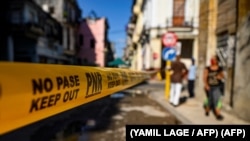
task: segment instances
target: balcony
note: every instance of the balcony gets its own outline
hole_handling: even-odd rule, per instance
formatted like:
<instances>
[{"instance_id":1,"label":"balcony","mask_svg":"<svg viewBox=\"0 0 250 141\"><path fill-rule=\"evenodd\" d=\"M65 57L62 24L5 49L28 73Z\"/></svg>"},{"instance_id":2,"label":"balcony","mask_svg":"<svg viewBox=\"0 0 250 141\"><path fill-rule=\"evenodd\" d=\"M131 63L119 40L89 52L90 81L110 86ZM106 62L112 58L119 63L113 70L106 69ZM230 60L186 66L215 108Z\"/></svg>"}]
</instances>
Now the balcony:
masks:
<instances>
[{"instance_id":1,"label":"balcony","mask_svg":"<svg viewBox=\"0 0 250 141\"><path fill-rule=\"evenodd\" d=\"M185 19L182 15L182 17L176 17L178 16L171 18L167 19L167 29L168 31L179 32L189 32L193 30L193 18L189 19L191 20L185 21Z\"/></svg>"},{"instance_id":2,"label":"balcony","mask_svg":"<svg viewBox=\"0 0 250 141\"><path fill-rule=\"evenodd\" d=\"M127 29L125 30L127 30L127 34L130 36L132 36L133 32L135 28L135 24L130 23L127 25Z\"/></svg>"},{"instance_id":3,"label":"balcony","mask_svg":"<svg viewBox=\"0 0 250 141\"><path fill-rule=\"evenodd\" d=\"M13 33L26 34L37 36L43 35L44 34L44 30L42 25L36 23L32 23L30 22L28 23L12 24L11 25L11 29Z\"/></svg>"},{"instance_id":4,"label":"balcony","mask_svg":"<svg viewBox=\"0 0 250 141\"><path fill-rule=\"evenodd\" d=\"M81 19L80 13L76 13L81 11L75 11L75 14L71 14L73 13L65 10L63 13L63 22L66 23L73 25L77 25L80 24L80 20L81 22L80 17Z\"/></svg>"}]
</instances>

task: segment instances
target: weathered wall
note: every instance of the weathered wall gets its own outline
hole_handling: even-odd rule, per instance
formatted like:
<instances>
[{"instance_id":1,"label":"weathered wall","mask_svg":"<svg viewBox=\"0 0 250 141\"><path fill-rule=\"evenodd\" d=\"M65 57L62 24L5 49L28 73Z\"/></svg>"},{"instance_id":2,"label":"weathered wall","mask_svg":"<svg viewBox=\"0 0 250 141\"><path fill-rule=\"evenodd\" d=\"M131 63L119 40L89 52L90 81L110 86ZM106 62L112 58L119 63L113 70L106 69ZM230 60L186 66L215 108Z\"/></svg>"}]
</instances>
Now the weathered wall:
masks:
<instances>
[{"instance_id":1,"label":"weathered wall","mask_svg":"<svg viewBox=\"0 0 250 141\"><path fill-rule=\"evenodd\" d=\"M197 78L195 90L197 94L196 94L202 101L204 94L205 96L203 89L203 79L202 81L203 70L205 66L206 53L207 47L208 28L208 2L210 1L205 0L201 0L200 2L200 6L199 23L199 27L198 44L198 60L196 61L198 65L198 69L197 73L198 78Z\"/></svg>"},{"instance_id":2,"label":"weathered wall","mask_svg":"<svg viewBox=\"0 0 250 141\"><path fill-rule=\"evenodd\" d=\"M208 18L209 12L209 1L205 0L201 0L200 3L200 17L199 24L200 22L199 31L199 47L198 51L199 57L198 63L201 65L204 65L206 57L207 44L208 34L208 26L209 22Z\"/></svg>"},{"instance_id":3,"label":"weathered wall","mask_svg":"<svg viewBox=\"0 0 250 141\"><path fill-rule=\"evenodd\" d=\"M216 30L217 38L221 41L217 41L217 52L219 48L220 49L223 49L223 53L218 53L223 56L221 62L225 61L224 67L226 80L225 83L225 89L224 96L225 94L224 101L224 106L226 107L230 105L231 105L232 101L231 97L232 95L232 84L234 80L233 79L233 66L228 63L227 63L233 56L233 54L229 54L229 51L233 50L233 48L235 48L234 38L235 38L237 22L236 18L237 16L237 1L235 0L218 0L218 9L217 22L217 26ZM226 45L221 45L222 41L226 41ZM234 41L231 44L230 41ZM228 55L223 55L223 54L227 54Z\"/></svg>"},{"instance_id":4,"label":"weathered wall","mask_svg":"<svg viewBox=\"0 0 250 141\"><path fill-rule=\"evenodd\" d=\"M250 8L249 5L250 7L250 1L248 0L238 0L238 24L240 24L244 21L246 16L249 12Z\"/></svg>"},{"instance_id":5,"label":"weathered wall","mask_svg":"<svg viewBox=\"0 0 250 141\"><path fill-rule=\"evenodd\" d=\"M217 29L217 34L221 33L225 31L228 31L230 35L231 34L236 32L236 11L237 9L236 4L236 0L218 0L218 12Z\"/></svg>"},{"instance_id":6,"label":"weathered wall","mask_svg":"<svg viewBox=\"0 0 250 141\"><path fill-rule=\"evenodd\" d=\"M250 13L245 17L245 21L240 24L239 27L237 35L237 40L236 57L235 76L234 95L233 100L234 102L233 111L242 118L246 120L250 121L250 110L249 106L250 96L250 70L249 72L250 66L250 31Z\"/></svg>"}]
</instances>

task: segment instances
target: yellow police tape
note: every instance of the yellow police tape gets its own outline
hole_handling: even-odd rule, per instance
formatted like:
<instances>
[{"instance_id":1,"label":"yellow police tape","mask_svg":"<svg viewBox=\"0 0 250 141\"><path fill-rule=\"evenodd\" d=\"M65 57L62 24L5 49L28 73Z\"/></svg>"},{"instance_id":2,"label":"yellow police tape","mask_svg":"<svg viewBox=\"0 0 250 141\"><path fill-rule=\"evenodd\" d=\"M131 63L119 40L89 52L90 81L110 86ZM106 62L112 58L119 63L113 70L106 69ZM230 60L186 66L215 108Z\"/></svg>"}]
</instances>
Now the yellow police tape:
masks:
<instances>
[{"instance_id":1,"label":"yellow police tape","mask_svg":"<svg viewBox=\"0 0 250 141\"><path fill-rule=\"evenodd\" d=\"M19 63L2 62L0 64L0 135L11 131L32 123L70 109L114 93L115 92L125 89L141 82L149 78L149 74L145 72L133 71L128 69L110 68L91 67L79 66L67 66L63 65L41 64Z\"/></svg>"}]
</instances>

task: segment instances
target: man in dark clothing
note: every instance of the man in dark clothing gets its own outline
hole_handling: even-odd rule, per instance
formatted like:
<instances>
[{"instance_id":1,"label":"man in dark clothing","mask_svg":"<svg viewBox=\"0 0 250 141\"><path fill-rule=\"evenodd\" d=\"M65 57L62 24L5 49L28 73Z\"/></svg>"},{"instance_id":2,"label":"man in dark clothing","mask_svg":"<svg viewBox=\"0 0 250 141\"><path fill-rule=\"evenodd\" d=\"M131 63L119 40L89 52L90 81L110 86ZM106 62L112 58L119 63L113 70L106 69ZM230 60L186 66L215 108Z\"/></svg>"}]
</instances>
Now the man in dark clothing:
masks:
<instances>
[{"instance_id":1,"label":"man in dark clothing","mask_svg":"<svg viewBox=\"0 0 250 141\"><path fill-rule=\"evenodd\" d=\"M174 106L178 106L179 104L179 100L181 92L182 86L182 82L185 77L186 77L187 73L187 69L185 65L185 64L180 61L180 56L177 56L175 62L174 60L171 64L171 68L170 69L172 73L171 72L171 76L170 80L171 78L170 95L170 103L174 105Z\"/></svg>"}]
</instances>

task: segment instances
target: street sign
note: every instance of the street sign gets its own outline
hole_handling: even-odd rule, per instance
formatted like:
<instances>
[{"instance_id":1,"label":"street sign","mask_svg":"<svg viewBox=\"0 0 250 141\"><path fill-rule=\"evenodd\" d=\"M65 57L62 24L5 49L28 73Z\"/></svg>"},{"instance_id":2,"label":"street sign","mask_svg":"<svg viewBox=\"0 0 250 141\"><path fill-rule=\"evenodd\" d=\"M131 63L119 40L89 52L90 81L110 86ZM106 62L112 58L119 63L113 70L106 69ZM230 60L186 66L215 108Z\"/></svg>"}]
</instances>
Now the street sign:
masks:
<instances>
[{"instance_id":1,"label":"street sign","mask_svg":"<svg viewBox=\"0 0 250 141\"><path fill-rule=\"evenodd\" d=\"M173 32L168 32L162 36L162 41L164 46L167 47L174 47L176 45L177 41L177 35Z\"/></svg>"},{"instance_id":2,"label":"street sign","mask_svg":"<svg viewBox=\"0 0 250 141\"><path fill-rule=\"evenodd\" d=\"M173 61L175 59L176 55L176 50L173 48L164 48L162 52L163 61L164 59L165 61L168 60Z\"/></svg>"}]
</instances>

